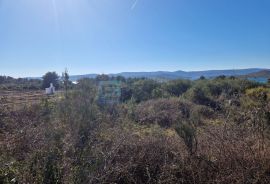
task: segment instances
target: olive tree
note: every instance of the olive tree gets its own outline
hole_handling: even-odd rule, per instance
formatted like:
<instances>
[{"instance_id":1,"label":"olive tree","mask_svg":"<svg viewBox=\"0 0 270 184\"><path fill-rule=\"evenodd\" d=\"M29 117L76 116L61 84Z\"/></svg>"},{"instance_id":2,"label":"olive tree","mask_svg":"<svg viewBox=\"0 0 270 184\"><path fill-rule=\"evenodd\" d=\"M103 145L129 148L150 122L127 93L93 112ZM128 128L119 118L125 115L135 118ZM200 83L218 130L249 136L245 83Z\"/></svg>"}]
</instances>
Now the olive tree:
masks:
<instances>
[{"instance_id":1,"label":"olive tree","mask_svg":"<svg viewBox=\"0 0 270 184\"><path fill-rule=\"evenodd\" d=\"M43 78L42 87L42 88L46 88L50 87L50 83L52 83L57 90L59 87L59 77L57 73L55 72L48 72L41 78Z\"/></svg>"}]
</instances>

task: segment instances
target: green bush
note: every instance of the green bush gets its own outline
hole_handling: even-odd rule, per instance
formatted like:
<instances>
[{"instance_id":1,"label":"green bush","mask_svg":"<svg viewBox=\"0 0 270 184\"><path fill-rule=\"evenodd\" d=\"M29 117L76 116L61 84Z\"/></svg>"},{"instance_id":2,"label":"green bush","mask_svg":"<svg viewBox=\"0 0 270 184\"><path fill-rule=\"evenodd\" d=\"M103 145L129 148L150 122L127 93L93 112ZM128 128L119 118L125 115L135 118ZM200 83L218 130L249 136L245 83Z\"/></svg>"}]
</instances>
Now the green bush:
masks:
<instances>
[{"instance_id":1,"label":"green bush","mask_svg":"<svg viewBox=\"0 0 270 184\"><path fill-rule=\"evenodd\" d=\"M191 155L195 153L197 150L197 145L196 132L196 128L190 123L180 123L175 129L177 133L184 141L185 145L186 145L188 150Z\"/></svg>"},{"instance_id":2,"label":"green bush","mask_svg":"<svg viewBox=\"0 0 270 184\"><path fill-rule=\"evenodd\" d=\"M176 96L178 97L184 93L190 88L192 84L191 81L187 80L175 80L171 81L164 83L163 87L166 92L170 95L172 96Z\"/></svg>"},{"instance_id":3,"label":"green bush","mask_svg":"<svg viewBox=\"0 0 270 184\"><path fill-rule=\"evenodd\" d=\"M132 87L132 96L137 103L140 102L148 100L152 98L153 97L152 94L155 89L161 86L160 85L158 82L157 82L153 80L147 79L142 79L140 80L135 82Z\"/></svg>"}]
</instances>

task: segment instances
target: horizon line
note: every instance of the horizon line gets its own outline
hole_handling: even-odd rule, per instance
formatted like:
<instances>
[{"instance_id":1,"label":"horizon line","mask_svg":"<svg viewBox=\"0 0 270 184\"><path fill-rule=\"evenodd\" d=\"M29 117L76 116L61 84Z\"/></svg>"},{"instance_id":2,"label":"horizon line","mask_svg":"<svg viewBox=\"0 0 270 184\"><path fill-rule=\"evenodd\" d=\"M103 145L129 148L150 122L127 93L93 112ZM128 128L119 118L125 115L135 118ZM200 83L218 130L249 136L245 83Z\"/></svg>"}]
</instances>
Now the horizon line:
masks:
<instances>
[{"instance_id":1,"label":"horizon line","mask_svg":"<svg viewBox=\"0 0 270 184\"><path fill-rule=\"evenodd\" d=\"M125 73L145 73L162 72L168 72L172 73L177 72L188 72L186 73L193 72L199 72L216 71L220 71L237 70L247 70L254 69L265 70L269 70L270 72L270 68L269 68L251 67L249 68L235 68L217 69L199 70L167 70L143 71L127 71L111 73L103 73L105 72L96 73L92 72L94 73L88 72L90 73L76 74L69 74L69 76L76 76L93 75L115 75ZM16 79L21 78L41 78L45 73L44 74L40 76L36 76L20 77L15 77L11 75L0 75L1 76L11 77ZM54 71L47 71L50 72L57 72L55 73L59 74L58 72ZM61 75L61 72L60 73Z\"/></svg>"}]
</instances>

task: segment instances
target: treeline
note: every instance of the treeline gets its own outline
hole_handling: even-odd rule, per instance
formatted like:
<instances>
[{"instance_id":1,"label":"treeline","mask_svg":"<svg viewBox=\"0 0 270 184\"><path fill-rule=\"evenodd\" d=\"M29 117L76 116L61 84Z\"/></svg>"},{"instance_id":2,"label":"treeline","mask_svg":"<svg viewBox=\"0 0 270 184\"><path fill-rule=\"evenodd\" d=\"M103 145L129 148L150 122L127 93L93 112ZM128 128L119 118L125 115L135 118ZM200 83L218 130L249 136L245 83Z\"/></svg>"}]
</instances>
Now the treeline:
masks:
<instances>
[{"instance_id":1,"label":"treeline","mask_svg":"<svg viewBox=\"0 0 270 184\"><path fill-rule=\"evenodd\" d=\"M84 80L92 80L96 82L103 81L114 80L121 81L124 85L122 89L123 96L122 97L122 101L130 100L132 94L137 102L156 97L158 98L161 97L175 96L179 96L185 92L194 84L198 81L209 81L203 76L198 80L193 81L181 79L177 80L166 80L143 78L126 78L121 76L111 77L107 75L102 74L93 79L81 79L77 82ZM27 89L31 90L44 89L50 86L51 82L57 89L61 89L65 88L64 81L68 81L68 84L70 88L74 87L73 83L69 79L69 75L67 70L62 73L61 76L55 72L48 72L41 77L43 78L39 79L15 78L7 76L0 76L0 89L12 89L16 90L21 89ZM244 84L238 84L244 81L247 82L246 80L240 79L233 76L227 77L222 75L215 78L214 77L215 83L225 79L229 82L234 81L234 86L241 86ZM220 93L214 90L220 90L222 89L209 89L213 92L210 93ZM139 94L137 88L141 88L141 91L144 91L144 94ZM218 88L225 87L223 86L219 86ZM270 84L270 78L268 81Z\"/></svg>"},{"instance_id":2,"label":"treeline","mask_svg":"<svg viewBox=\"0 0 270 184\"><path fill-rule=\"evenodd\" d=\"M41 89L42 83L42 81L38 79L32 79L20 78L16 79L8 76L0 76L0 89L9 90L23 90L21 89L30 90L36 90Z\"/></svg>"},{"instance_id":3,"label":"treeline","mask_svg":"<svg viewBox=\"0 0 270 184\"><path fill-rule=\"evenodd\" d=\"M0 76L0 89L5 90L44 90L44 89L49 87L51 82L56 88L57 89L63 89L64 87L64 76L60 77L56 72L46 72L41 79L37 79L19 78L15 78L8 76ZM72 87L72 83L73 82L69 81L69 86ZM63 76L65 73L66 72L63 72Z\"/></svg>"}]
</instances>

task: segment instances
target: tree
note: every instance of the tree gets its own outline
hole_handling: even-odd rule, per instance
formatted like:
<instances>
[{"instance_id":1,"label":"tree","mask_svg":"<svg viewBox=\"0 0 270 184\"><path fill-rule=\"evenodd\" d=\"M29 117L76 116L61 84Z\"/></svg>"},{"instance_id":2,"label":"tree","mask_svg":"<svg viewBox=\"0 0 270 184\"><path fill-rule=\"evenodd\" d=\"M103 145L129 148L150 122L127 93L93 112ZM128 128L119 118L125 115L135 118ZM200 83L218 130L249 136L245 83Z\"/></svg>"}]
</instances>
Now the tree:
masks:
<instances>
[{"instance_id":1,"label":"tree","mask_svg":"<svg viewBox=\"0 0 270 184\"><path fill-rule=\"evenodd\" d=\"M50 83L52 83L57 90L59 87L59 77L56 72L48 72L42 77L43 79L42 88L46 88L50 87Z\"/></svg>"},{"instance_id":2,"label":"tree","mask_svg":"<svg viewBox=\"0 0 270 184\"><path fill-rule=\"evenodd\" d=\"M62 78L64 86L65 92L65 96L67 99L67 93L70 81L69 80L69 76L68 71L66 68L65 70L62 74Z\"/></svg>"},{"instance_id":3,"label":"tree","mask_svg":"<svg viewBox=\"0 0 270 184\"><path fill-rule=\"evenodd\" d=\"M109 81L110 79L111 78L107 75L103 74L96 76L96 80L99 81Z\"/></svg>"},{"instance_id":4,"label":"tree","mask_svg":"<svg viewBox=\"0 0 270 184\"><path fill-rule=\"evenodd\" d=\"M199 80L200 79L201 80L205 80L206 78L204 76L200 76Z\"/></svg>"},{"instance_id":5,"label":"tree","mask_svg":"<svg viewBox=\"0 0 270 184\"><path fill-rule=\"evenodd\" d=\"M270 85L270 78L268 78L268 85Z\"/></svg>"},{"instance_id":6,"label":"tree","mask_svg":"<svg viewBox=\"0 0 270 184\"><path fill-rule=\"evenodd\" d=\"M132 95L132 91L129 85L123 85L121 88L121 97L120 98L121 102L125 102L131 99Z\"/></svg>"},{"instance_id":7,"label":"tree","mask_svg":"<svg viewBox=\"0 0 270 184\"><path fill-rule=\"evenodd\" d=\"M6 77L4 76L0 76L0 84L1 84L5 83Z\"/></svg>"}]
</instances>

